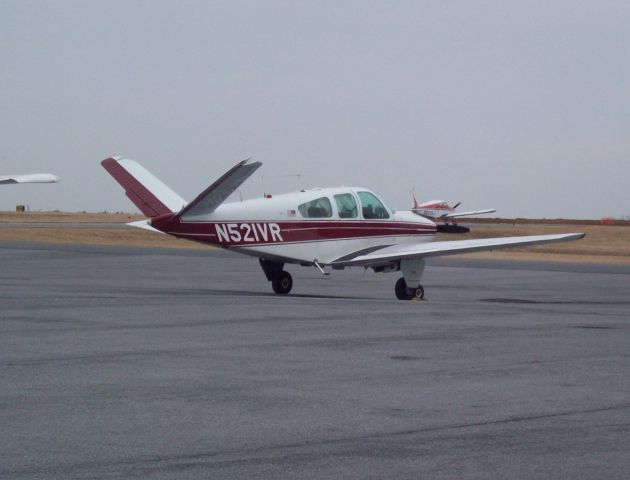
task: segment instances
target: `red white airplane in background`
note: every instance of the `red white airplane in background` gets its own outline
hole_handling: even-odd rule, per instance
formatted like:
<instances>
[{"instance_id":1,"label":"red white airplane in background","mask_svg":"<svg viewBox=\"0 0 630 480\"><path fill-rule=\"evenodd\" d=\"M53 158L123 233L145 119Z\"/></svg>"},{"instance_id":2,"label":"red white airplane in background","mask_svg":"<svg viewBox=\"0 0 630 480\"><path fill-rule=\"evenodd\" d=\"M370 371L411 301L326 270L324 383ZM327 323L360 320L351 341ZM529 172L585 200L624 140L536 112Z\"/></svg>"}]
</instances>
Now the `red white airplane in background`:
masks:
<instances>
[{"instance_id":1,"label":"red white airplane in background","mask_svg":"<svg viewBox=\"0 0 630 480\"><path fill-rule=\"evenodd\" d=\"M490 209L460 212L454 211L461 203L460 201L453 206L449 206L447 202L443 200L434 200L420 204L418 204L414 195L414 205L412 209L413 212L433 220L443 220L446 222L460 217L478 215L496 212L496 209Z\"/></svg>"},{"instance_id":2,"label":"red white airplane in background","mask_svg":"<svg viewBox=\"0 0 630 480\"><path fill-rule=\"evenodd\" d=\"M133 203L150 219L130 224L140 227L258 257L264 274L277 294L290 293L293 283L291 275L283 269L285 264L295 264L317 268L322 274L326 274L324 267L340 270L352 266L370 267L376 272L402 272L394 291L398 299L424 298L424 289L420 283L427 257L576 240L583 238L582 233L432 242L437 228L432 221L408 211L393 211L375 194L368 189L357 187L321 188L230 203L224 201L261 166L260 162L244 160L233 167L190 202L186 201L135 161L114 156L101 162L103 166L122 186Z\"/></svg>"},{"instance_id":3,"label":"red white airplane in background","mask_svg":"<svg viewBox=\"0 0 630 480\"><path fill-rule=\"evenodd\" d=\"M414 194L412 192L413 200L413 205L412 212L418 215L428 218L433 221L443 221L444 224L438 226L438 231L446 233L466 233L470 230L465 227L461 227L457 225L457 218L468 216L472 216L496 212L496 209L490 209L460 212L455 211L461 202L456 203L454 206L450 206L445 200L434 200L418 204Z\"/></svg>"},{"instance_id":4,"label":"red white airplane in background","mask_svg":"<svg viewBox=\"0 0 630 480\"><path fill-rule=\"evenodd\" d=\"M7 176L0 175L0 185L14 184L25 183L56 183L60 181L59 177L51 174L25 174L23 175L5 175Z\"/></svg>"}]
</instances>

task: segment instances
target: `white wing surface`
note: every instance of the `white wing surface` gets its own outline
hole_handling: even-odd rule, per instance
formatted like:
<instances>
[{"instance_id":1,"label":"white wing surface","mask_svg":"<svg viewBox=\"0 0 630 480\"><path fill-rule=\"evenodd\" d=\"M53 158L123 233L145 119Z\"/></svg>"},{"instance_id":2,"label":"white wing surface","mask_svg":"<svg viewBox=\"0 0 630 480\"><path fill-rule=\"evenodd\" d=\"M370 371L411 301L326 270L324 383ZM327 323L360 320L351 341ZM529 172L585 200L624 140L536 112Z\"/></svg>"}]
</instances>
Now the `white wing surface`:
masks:
<instances>
[{"instance_id":1,"label":"white wing surface","mask_svg":"<svg viewBox=\"0 0 630 480\"><path fill-rule=\"evenodd\" d=\"M397 245L389 246L368 254L360 254L353 258L332 262L331 265L348 266L362 266L381 265L398 261L404 258L423 258L435 256L441 256L502 249L578 240L584 237L584 233L572 233L566 234L527 236L450 241L443 241L405 245Z\"/></svg>"},{"instance_id":2,"label":"white wing surface","mask_svg":"<svg viewBox=\"0 0 630 480\"><path fill-rule=\"evenodd\" d=\"M447 214L442 217L444 218L452 218L468 216L478 215L496 212L496 209L488 209L484 210L470 211L464 212L460 212Z\"/></svg>"},{"instance_id":3,"label":"white wing surface","mask_svg":"<svg viewBox=\"0 0 630 480\"><path fill-rule=\"evenodd\" d=\"M57 176L50 174L27 174L23 175L16 175L0 176L0 185L8 184L31 183L56 183L60 180Z\"/></svg>"}]
</instances>

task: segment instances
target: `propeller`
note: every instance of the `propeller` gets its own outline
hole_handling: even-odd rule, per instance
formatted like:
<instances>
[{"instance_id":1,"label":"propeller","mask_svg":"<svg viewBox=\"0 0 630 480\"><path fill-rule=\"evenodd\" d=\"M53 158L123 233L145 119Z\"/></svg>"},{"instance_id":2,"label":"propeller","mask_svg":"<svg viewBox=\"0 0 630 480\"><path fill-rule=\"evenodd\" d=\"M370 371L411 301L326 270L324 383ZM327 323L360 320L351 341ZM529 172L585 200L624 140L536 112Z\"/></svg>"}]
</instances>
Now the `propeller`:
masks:
<instances>
[{"instance_id":1,"label":"propeller","mask_svg":"<svg viewBox=\"0 0 630 480\"><path fill-rule=\"evenodd\" d=\"M453 207L452 206L453 210L457 208L461 203L462 202L457 202Z\"/></svg>"}]
</instances>

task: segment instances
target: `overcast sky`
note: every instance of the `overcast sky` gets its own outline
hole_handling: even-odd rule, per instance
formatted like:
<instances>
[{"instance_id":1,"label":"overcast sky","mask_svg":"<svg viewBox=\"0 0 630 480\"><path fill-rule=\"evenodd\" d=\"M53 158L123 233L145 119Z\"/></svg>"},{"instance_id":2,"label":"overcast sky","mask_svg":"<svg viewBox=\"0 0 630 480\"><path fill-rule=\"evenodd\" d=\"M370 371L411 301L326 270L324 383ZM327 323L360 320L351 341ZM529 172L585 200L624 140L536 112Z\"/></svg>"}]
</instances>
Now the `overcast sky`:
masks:
<instances>
[{"instance_id":1,"label":"overcast sky","mask_svg":"<svg viewBox=\"0 0 630 480\"><path fill-rule=\"evenodd\" d=\"M358 185L374 189L391 207L409 207L412 187L419 200L442 199L463 202L461 209L497 208L499 216L598 218L604 216L630 216L630 2L591 1L306 1L50 1L0 0L0 174L48 172L62 176L60 185L0 186L0 209L13 210L16 204L27 204L34 210L137 211L98 162L112 154L135 158L185 198L191 199L236 162L251 155L265 165L241 188L245 198L315 186Z\"/></svg>"}]
</instances>

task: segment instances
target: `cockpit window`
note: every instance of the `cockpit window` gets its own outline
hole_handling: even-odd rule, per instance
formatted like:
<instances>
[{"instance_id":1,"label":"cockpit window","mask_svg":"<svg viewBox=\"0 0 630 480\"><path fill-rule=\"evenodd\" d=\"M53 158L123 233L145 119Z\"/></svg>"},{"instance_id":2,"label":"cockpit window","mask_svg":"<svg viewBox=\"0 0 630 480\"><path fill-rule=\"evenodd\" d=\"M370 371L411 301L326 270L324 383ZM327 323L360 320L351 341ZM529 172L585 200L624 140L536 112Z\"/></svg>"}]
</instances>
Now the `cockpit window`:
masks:
<instances>
[{"instance_id":1,"label":"cockpit window","mask_svg":"<svg viewBox=\"0 0 630 480\"><path fill-rule=\"evenodd\" d=\"M326 197L322 197L305 203L298 206L298 209L301 215L306 218L326 218L332 216L332 206L330 200Z\"/></svg>"},{"instance_id":2,"label":"cockpit window","mask_svg":"<svg viewBox=\"0 0 630 480\"><path fill-rule=\"evenodd\" d=\"M358 214L357 204L353 195L348 193L343 194L333 195L337 206L338 213L340 218L356 218Z\"/></svg>"},{"instance_id":3,"label":"cockpit window","mask_svg":"<svg viewBox=\"0 0 630 480\"><path fill-rule=\"evenodd\" d=\"M363 216L366 219L385 219L389 218L389 214L385 206L381 203L379 199L375 197L372 193L363 191L365 192L357 192L361 203Z\"/></svg>"}]
</instances>

